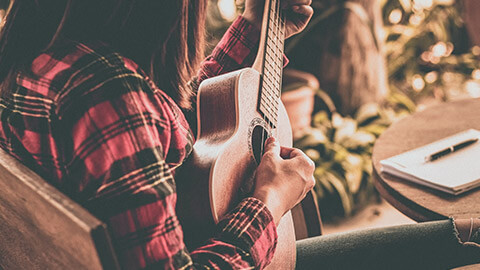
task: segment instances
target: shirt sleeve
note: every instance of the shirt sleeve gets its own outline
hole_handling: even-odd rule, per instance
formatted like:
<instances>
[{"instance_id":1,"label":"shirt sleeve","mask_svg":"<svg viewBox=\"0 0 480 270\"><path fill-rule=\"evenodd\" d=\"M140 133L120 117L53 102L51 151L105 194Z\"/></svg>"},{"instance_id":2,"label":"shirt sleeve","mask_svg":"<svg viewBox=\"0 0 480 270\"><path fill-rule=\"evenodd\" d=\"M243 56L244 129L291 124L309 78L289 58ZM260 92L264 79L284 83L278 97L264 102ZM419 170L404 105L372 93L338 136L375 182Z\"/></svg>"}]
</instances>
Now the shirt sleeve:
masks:
<instances>
[{"instance_id":1,"label":"shirt sleeve","mask_svg":"<svg viewBox=\"0 0 480 270\"><path fill-rule=\"evenodd\" d=\"M245 67L248 67L252 65L255 59L258 50L260 35L260 31L243 18L244 17L239 16L228 29L220 41L209 56L202 62L201 67L196 77L192 79L192 84L194 89L198 89L199 84L205 79L219 75Z\"/></svg>"},{"instance_id":2,"label":"shirt sleeve","mask_svg":"<svg viewBox=\"0 0 480 270\"><path fill-rule=\"evenodd\" d=\"M99 218L107 223L119 261L124 269L183 269L187 268L230 269L262 268L271 260L276 244L276 229L271 215L262 202L253 198L245 199L217 225L217 233L203 246L189 253L184 245L182 229L176 215L175 208L177 198L172 170L165 161L165 149L172 126L170 122L172 112L160 95L155 94L144 79L132 73L121 74L117 71L97 74L110 74L107 80L100 80L87 77L79 86L71 87L62 97L58 105L59 131L62 142L67 175L65 180L71 195ZM94 90L85 91L84 86Z\"/></svg>"},{"instance_id":3,"label":"shirt sleeve","mask_svg":"<svg viewBox=\"0 0 480 270\"><path fill-rule=\"evenodd\" d=\"M195 78L193 78L192 83L195 89L198 89L199 84L205 79L243 68L252 66L256 58L259 46L260 36L260 31L241 16L239 16L228 29L220 41L209 56L202 62L201 68ZM283 59L284 68L288 63L288 59L284 54Z\"/></svg>"}]
</instances>

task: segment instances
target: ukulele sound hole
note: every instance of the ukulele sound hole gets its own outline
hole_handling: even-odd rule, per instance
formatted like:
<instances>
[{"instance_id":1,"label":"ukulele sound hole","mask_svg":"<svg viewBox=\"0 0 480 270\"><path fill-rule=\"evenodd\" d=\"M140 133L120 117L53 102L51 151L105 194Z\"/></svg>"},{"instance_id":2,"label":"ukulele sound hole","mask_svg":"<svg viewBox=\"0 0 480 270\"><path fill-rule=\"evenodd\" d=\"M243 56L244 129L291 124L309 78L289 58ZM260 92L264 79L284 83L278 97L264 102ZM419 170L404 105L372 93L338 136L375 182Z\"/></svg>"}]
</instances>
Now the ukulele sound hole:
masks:
<instances>
[{"instance_id":1,"label":"ukulele sound hole","mask_svg":"<svg viewBox=\"0 0 480 270\"><path fill-rule=\"evenodd\" d=\"M258 125L254 127L252 134L252 143L251 141L253 155L255 160L257 164L259 164L263 155L264 151L264 144L267 139L269 135L268 131L262 126Z\"/></svg>"}]
</instances>

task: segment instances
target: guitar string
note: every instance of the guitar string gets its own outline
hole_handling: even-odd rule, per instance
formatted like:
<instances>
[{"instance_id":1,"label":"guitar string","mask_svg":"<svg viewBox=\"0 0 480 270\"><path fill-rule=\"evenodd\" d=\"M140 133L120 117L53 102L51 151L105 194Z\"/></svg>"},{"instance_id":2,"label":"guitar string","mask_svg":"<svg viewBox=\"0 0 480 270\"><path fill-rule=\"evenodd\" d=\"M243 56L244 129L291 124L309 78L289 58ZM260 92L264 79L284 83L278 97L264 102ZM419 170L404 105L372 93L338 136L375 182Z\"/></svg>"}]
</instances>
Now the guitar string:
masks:
<instances>
[{"instance_id":1,"label":"guitar string","mask_svg":"<svg viewBox=\"0 0 480 270\"><path fill-rule=\"evenodd\" d=\"M265 39L264 52L264 56L262 70L262 83L260 104L264 104L263 107L263 120L267 125L264 130L268 130L267 114L265 111L265 106L264 99L261 98L264 97L265 93L266 84L265 79L267 62L268 38L270 24L271 10L272 2L277 0L273 0L269 2L266 2L266 4L265 8L268 8L267 24L266 28ZM262 130L261 148L260 157L262 157L264 153L264 148L266 140L265 132Z\"/></svg>"},{"instance_id":2,"label":"guitar string","mask_svg":"<svg viewBox=\"0 0 480 270\"><path fill-rule=\"evenodd\" d=\"M264 57L262 91L265 91L268 86L265 81L267 70L270 72L268 78L273 81L272 89L267 93L264 92L260 94L265 98L261 101L264 105L263 119L267 126L272 127L273 131L271 135L278 138L278 129L277 125L278 123L280 95L282 78L283 59L279 58L281 53L283 57L281 48L284 43L280 41L284 39L285 22L281 8L280 1L276 0L272 0L269 4L267 28L271 35L273 31L274 41L272 38L268 39L268 34L266 35L265 58ZM267 138L265 132L262 132L261 147L262 156L264 149L264 145ZM267 94L271 94L276 94L271 99L274 103L267 103ZM273 56L268 54L267 52L269 48L271 49ZM270 47L269 42L276 41ZM274 15L273 22L270 18ZM270 70L272 69L280 71L277 72ZM268 56L272 57L274 59L268 59ZM274 66L269 70L267 69L272 66ZM274 120L270 118L274 116ZM281 45L279 46L279 41Z\"/></svg>"},{"instance_id":3,"label":"guitar string","mask_svg":"<svg viewBox=\"0 0 480 270\"><path fill-rule=\"evenodd\" d=\"M260 90L261 91L260 96L260 108L259 106L260 111L262 110L262 106L261 105L263 101L262 102L262 97L264 93L265 83L265 79L266 53L264 53L264 57L262 65L261 83L262 84ZM260 160L258 160L258 163L260 163L261 157L262 157L264 153L264 149L265 141L264 132L262 131L260 150ZM270 5L268 2L267 2L266 2L265 7L266 9L268 4L268 9ZM267 26L266 30L268 33L268 24L269 22L267 20ZM265 113L263 113L263 119L265 123ZM266 51L266 47L265 45L265 49ZM268 41L267 39L266 42Z\"/></svg>"},{"instance_id":4,"label":"guitar string","mask_svg":"<svg viewBox=\"0 0 480 270\"><path fill-rule=\"evenodd\" d=\"M283 15L284 15L281 9L281 5L279 3L277 14L277 19L276 21L280 24L277 28L277 36L279 40L276 45L280 44L277 50L277 71L278 69L277 87L276 104L274 109L276 114L276 118L277 120L275 132L278 138L278 123L280 103L281 91L282 83L283 61L283 42L284 38L285 24Z\"/></svg>"},{"instance_id":5,"label":"guitar string","mask_svg":"<svg viewBox=\"0 0 480 270\"><path fill-rule=\"evenodd\" d=\"M281 41L279 57L282 57L279 61L279 84L278 82L279 87L277 92L278 96L276 100L277 100L278 104L276 109L277 115L277 120L279 117L279 109L281 106L280 101L281 103L280 97L281 99L281 91L283 79L283 52L284 48L285 30L285 19L284 14L280 9L279 13L281 26L280 27L280 41ZM276 131L276 135L278 138L278 123L277 126Z\"/></svg>"},{"instance_id":6,"label":"guitar string","mask_svg":"<svg viewBox=\"0 0 480 270\"><path fill-rule=\"evenodd\" d=\"M269 29L271 33L269 41L267 35L267 51L269 47L272 50L271 54L275 53L272 48L273 45L274 44L269 44L272 46L268 46L269 42L272 43L274 37L275 39L277 34L276 30L277 28L275 24L277 20L277 12L279 4L279 0L274 0L275 5L274 7L274 11L271 7L270 12L275 12L269 16L270 20L273 16L273 21L270 21L270 22ZM269 78L275 83L275 79L274 75L272 71L275 67L275 59L267 59L269 60L268 64L269 70L268 69L269 74ZM271 101L266 103L266 105L268 113L269 114L267 118L268 123L267 123L270 128L273 129L272 121L271 116L272 118L272 114ZM273 89L269 89L269 90L266 94L268 95L266 96L271 96L272 90ZM276 56L275 55L270 55L271 58ZM274 85L273 84L272 88L276 86ZM269 135L273 136L273 133ZM267 98L264 99L268 100ZM273 64L273 69L272 67Z\"/></svg>"},{"instance_id":7,"label":"guitar string","mask_svg":"<svg viewBox=\"0 0 480 270\"><path fill-rule=\"evenodd\" d=\"M275 8L275 12L274 16L275 16L273 23L274 23L273 32L274 30L274 35L273 35L275 39L272 45L274 51L273 52L273 67L271 71L269 71L273 74L273 78L274 86L273 84L274 89L272 89L271 93L275 94L272 98L273 102L271 102L272 107L270 107L270 112L274 111L272 116L274 119L269 120L275 122L275 113L278 117L278 113L276 111L275 106L276 98L275 87L278 89L278 78L276 73L275 70L278 69L278 45L277 47L278 41L278 15L280 11L280 1L277 0L276 3ZM275 130L276 130L276 122L274 125L270 124L271 128ZM275 136L278 140L278 137L276 133ZM272 136L274 135L273 133Z\"/></svg>"},{"instance_id":8,"label":"guitar string","mask_svg":"<svg viewBox=\"0 0 480 270\"><path fill-rule=\"evenodd\" d=\"M277 1L276 8L274 24L275 22L274 32L275 30L275 41L273 45L275 50L274 55L275 59L274 60L274 67L271 73L275 73L273 72L278 69L278 45L277 47L279 36L278 37L279 31L279 27L278 23L279 23L280 1ZM274 81L276 85L273 86L277 88L277 89L272 89L275 90L271 91L276 95L274 96L273 97L273 103L272 101L273 108L270 109L273 110L274 118L274 119L278 117L278 113L276 109L275 102L277 102L277 93L273 92L278 90L278 77L276 73L274 76ZM275 122L275 124L271 126L273 127L275 132L277 127L277 125L276 120L271 120ZM274 136L278 138L277 134Z\"/></svg>"},{"instance_id":9,"label":"guitar string","mask_svg":"<svg viewBox=\"0 0 480 270\"><path fill-rule=\"evenodd\" d=\"M271 46L275 49L274 54L275 59L273 60L274 66L272 73L274 74L274 81L275 85L273 86L277 89L273 89L273 108L270 108L273 112L274 119L272 120L274 123L274 131L272 135L278 138L278 118L279 114L278 109L280 95L281 83L281 70L282 66L281 62L283 58L281 60L282 53L281 48L282 47L278 45L283 38L281 34L283 25L281 14L281 6L280 1L276 0L276 9L274 23L275 23L274 32L275 30L274 36L276 39L273 45ZM274 72L278 70L278 73Z\"/></svg>"},{"instance_id":10,"label":"guitar string","mask_svg":"<svg viewBox=\"0 0 480 270\"><path fill-rule=\"evenodd\" d=\"M271 95L276 93L274 92L276 87L278 90L278 79L275 75L277 74L274 72L277 68L278 61L277 63L278 53L277 47L278 39L278 20L280 8L280 1L275 0L275 10L273 16L273 23L272 28L273 34L272 36L275 40L271 39L272 43L270 47L272 51L273 56L270 56L274 59L270 59L271 63L270 75L273 82L272 88L269 94L272 98L270 103L268 104L270 116L275 118L275 114L278 114L275 109L275 105L276 97ZM276 123L274 119L269 118L269 125L272 129L276 130ZM272 136L278 138L277 134L273 134L272 131ZM274 124L271 124L273 120Z\"/></svg>"}]
</instances>

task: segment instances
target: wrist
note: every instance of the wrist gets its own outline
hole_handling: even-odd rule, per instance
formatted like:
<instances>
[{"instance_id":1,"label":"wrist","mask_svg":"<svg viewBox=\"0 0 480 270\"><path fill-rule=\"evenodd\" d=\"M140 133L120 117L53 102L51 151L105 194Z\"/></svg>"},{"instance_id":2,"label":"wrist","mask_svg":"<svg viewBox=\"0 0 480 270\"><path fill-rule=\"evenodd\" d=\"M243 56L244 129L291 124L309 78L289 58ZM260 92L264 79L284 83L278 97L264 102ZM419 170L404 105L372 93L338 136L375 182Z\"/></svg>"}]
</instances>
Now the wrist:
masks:
<instances>
[{"instance_id":1,"label":"wrist","mask_svg":"<svg viewBox=\"0 0 480 270\"><path fill-rule=\"evenodd\" d=\"M272 215L275 224L278 225L279 222L282 217L287 211L284 206L283 207L282 201L274 192L270 191L268 191L256 190L252 196L258 199L263 202Z\"/></svg>"}]
</instances>

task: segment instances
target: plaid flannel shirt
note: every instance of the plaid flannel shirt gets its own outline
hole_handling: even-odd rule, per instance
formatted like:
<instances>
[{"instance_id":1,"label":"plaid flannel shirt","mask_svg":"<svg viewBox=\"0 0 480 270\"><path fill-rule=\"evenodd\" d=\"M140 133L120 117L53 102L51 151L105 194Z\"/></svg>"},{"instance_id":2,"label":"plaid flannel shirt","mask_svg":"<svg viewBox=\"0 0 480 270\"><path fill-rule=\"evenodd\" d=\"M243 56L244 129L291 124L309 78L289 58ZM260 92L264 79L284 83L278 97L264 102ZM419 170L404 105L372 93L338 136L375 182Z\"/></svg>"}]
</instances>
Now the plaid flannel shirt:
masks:
<instances>
[{"instance_id":1,"label":"plaid flannel shirt","mask_svg":"<svg viewBox=\"0 0 480 270\"><path fill-rule=\"evenodd\" d=\"M31 72L18 74L17 83L9 95L0 100L0 146L92 212L108 224L121 265L126 269L150 268L167 269L203 268L223 269L262 268L271 260L276 244L276 230L270 213L262 202L253 198L246 198L218 224L217 233L201 247L190 252L184 246L182 230L175 213L176 197L173 169L182 162L191 150L193 139L189 126L182 112L168 96L154 85L134 63L101 44L85 44L66 42L36 57L31 66ZM250 65L255 57L259 33L241 17L234 22L212 54L204 61L194 84L198 85L203 79Z\"/></svg>"}]
</instances>

